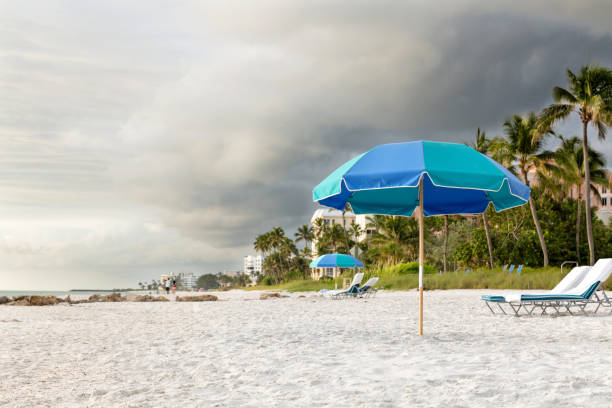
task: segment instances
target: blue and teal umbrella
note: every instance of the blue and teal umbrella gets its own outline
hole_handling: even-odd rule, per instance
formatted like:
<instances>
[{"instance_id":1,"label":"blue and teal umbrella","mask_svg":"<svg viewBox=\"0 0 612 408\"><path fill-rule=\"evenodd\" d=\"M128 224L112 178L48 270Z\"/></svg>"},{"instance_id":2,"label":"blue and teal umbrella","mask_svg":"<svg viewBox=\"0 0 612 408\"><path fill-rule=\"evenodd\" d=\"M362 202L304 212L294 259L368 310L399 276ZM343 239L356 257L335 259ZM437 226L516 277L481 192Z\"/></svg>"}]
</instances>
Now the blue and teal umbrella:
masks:
<instances>
[{"instance_id":1,"label":"blue and teal umbrella","mask_svg":"<svg viewBox=\"0 0 612 408\"><path fill-rule=\"evenodd\" d=\"M381 214L411 216L417 207L419 208L420 239L419 274L420 304L419 334L422 334L423 260L424 256L423 237L423 216L450 214L474 214L483 213L491 202L497 212L528 203L531 190L509 171L497 162L465 145L461 144L426 141L409 142L381 145L350 160L338 168L313 189L313 200L319 204L341 210L349 203L355 214Z\"/></svg>"},{"instance_id":2,"label":"blue and teal umbrella","mask_svg":"<svg viewBox=\"0 0 612 408\"><path fill-rule=\"evenodd\" d=\"M343 164L313 189L313 200L319 204L341 210L349 203L356 214L381 214L410 216L419 205L419 182L423 179L423 195L424 215L461 214L475 214L484 212L491 201L497 211L523 205L529 200L530 189L499 163L463 144L422 141L381 145Z\"/></svg>"},{"instance_id":3,"label":"blue and teal umbrella","mask_svg":"<svg viewBox=\"0 0 612 408\"><path fill-rule=\"evenodd\" d=\"M311 268L333 267L344 268L362 268L364 267L363 263L356 258L345 254L334 253L332 254L328 254L322 255L317 258L310 263Z\"/></svg>"}]
</instances>

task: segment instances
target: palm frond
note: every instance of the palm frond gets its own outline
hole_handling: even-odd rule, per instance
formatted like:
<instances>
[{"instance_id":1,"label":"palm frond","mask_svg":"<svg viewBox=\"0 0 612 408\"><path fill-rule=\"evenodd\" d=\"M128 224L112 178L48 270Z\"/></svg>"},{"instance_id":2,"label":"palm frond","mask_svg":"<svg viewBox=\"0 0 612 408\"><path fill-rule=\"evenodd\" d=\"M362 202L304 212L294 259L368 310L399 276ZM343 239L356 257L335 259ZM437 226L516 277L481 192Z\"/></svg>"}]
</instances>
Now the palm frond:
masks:
<instances>
[{"instance_id":1,"label":"palm frond","mask_svg":"<svg viewBox=\"0 0 612 408\"><path fill-rule=\"evenodd\" d=\"M574 109L574 106L571 104L561 103L559 104L553 104L543 109L538 118L538 129L541 133L550 131L554 123L562 120L567 118Z\"/></svg>"},{"instance_id":2,"label":"palm frond","mask_svg":"<svg viewBox=\"0 0 612 408\"><path fill-rule=\"evenodd\" d=\"M563 88L555 86L552 91L553 100L557 102L564 102L572 104L576 103L577 101L576 97L569 91Z\"/></svg>"},{"instance_id":3,"label":"palm frond","mask_svg":"<svg viewBox=\"0 0 612 408\"><path fill-rule=\"evenodd\" d=\"M607 127L605 123L602 120L598 120L594 123L597 128L598 132L598 136L599 140L605 140L607 133Z\"/></svg>"}]
</instances>

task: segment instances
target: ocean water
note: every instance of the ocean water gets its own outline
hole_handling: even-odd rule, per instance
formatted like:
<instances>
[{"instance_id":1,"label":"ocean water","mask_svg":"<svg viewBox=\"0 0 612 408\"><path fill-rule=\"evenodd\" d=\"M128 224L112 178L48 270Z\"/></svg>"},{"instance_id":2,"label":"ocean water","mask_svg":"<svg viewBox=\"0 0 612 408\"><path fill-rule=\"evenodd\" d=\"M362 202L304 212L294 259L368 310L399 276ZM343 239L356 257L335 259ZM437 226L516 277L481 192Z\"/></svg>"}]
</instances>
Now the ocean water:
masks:
<instances>
[{"instance_id":1,"label":"ocean water","mask_svg":"<svg viewBox=\"0 0 612 408\"><path fill-rule=\"evenodd\" d=\"M8 297L37 295L42 296L51 295L59 297L65 297L69 295L74 296L76 295L89 296L93 294L105 294L112 293L109 291L38 291L34 290L12 291L6 291L0 290L0 296L6 296ZM125 293L124 291L120 293Z\"/></svg>"}]
</instances>

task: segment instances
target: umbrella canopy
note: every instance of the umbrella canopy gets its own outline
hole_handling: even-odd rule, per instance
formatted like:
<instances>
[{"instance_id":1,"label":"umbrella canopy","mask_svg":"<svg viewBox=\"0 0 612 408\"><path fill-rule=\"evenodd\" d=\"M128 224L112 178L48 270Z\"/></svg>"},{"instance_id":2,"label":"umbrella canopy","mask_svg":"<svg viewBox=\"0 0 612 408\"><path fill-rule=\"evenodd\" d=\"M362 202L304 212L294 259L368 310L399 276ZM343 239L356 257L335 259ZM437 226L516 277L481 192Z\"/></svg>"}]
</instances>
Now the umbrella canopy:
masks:
<instances>
[{"instance_id":1,"label":"umbrella canopy","mask_svg":"<svg viewBox=\"0 0 612 408\"><path fill-rule=\"evenodd\" d=\"M349 202L355 214L381 214L411 216L418 206L419 234L419 335L423 335L423 274L424 252L424 216L448 214L475 214L485 212L489 203L493 203L495 210L500 211L525 204L529 201L530 189L508 170L490 158L462 144L425 141L410 142L381 145L343 164L313 189L313 201L342 211Z\"/></svg>"},{"instance_id":2,"label":"umbrella canopy","mask_svg":"<svg viewBox=\"0 0 612 408\"><path fill-rule=\"evenodd\" d=\"M364 267L363 263L354 257L344 254L332 253L334 254L328 254L322 255L317 258L310 263L310 268L328 267L349 268L353 268L357 267L361 268Z\"/></svg>"},{"instance_id":3,"label":"umbrella canopy","mask_svg":"<svg viewBox=\"0 0 612 408\"><path fill-rule=\"evenodd\" d=\"M423 180L423 198L424 215L459 214L474 214L484 212L491 201L497 212L525 204L529 198L530 190L515 176L497 162L463 144L423 141L381 145L343 164L313 189L313 200L323 205L342 210L348 201L356 214L381 214L410 216L419 205L419 180Z\"/></svg>"}]
</instances>

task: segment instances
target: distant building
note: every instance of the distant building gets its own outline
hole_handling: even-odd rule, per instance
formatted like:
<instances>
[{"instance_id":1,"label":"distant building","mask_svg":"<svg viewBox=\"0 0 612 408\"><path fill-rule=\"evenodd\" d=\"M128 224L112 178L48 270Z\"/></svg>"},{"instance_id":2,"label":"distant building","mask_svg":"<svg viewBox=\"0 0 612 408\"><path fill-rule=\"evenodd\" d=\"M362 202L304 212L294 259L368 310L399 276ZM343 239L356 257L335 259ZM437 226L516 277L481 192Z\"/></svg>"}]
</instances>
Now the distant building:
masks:
<instances>
[{"instance_id":1,"label":"distant building","mask_svg":"<svg viewBox=\"0 0 612 408\"><path fill-rule=\"evenodd\" d=\"M178 286L179 281L183 289L194 289L196 286L197 278L194 273L189 271L184 272L180 272L175 275L174 273L170 274L165 274L161 275L160 279L162 286L166 286L165 285L166 280L170 280L171 282L176 281Z\"/></svg>"},{"instance_id":2,"label":"distant building","mask_svg":"<svg viewBox=\"0 0 612 408\"><path fill-rule=\"evenodd\" d=\"M606 225L610 225L612 214L612 191L608 188L597 184L596 187L600 197L599 199L592 190L590 191L591 205L597 208L596 213L597 217ZM531 184L537 185L538 181L537 171L533 166L528 173L528 178ZM578 197L578 190L575 186L570 192L570 197L577 199ZM584 209L585 191L584 185L582 186L580 190L580 195L583 202L583 207ZM607 170L608 178L612 182L612 173Z\"/></svg>"},{"instance_id":3,"label":"distant building","mask_svg":"<svg viewBox=\"0 0 612 408\"><path fill-rule=\"evenodd\" d=\"M319 218L323 224L323 225L332 226L336 224L343 225L342 211L330 208L319 208L314 213L311 219L311 223L313 227ZM367 215L357 215L352 212L346 212L344 215L344 220L346 228L349 229L352 224L358 224L361 228L361 234L356 241L361 242L374 233L374 229L367 227L368 222ZM317 248L317 238L315 237L312 242L311 246L312 256L314 257L318 256L316 248Z\"/></svg>"},{"instance_id":4,"label":"distant building","mask_svg":"<svg viewBox=\"0 0 612 408\"><path fill-rule=\"evenodd\" d=\"M219 274L223 275L227 275L226 276L234 278L242 274L244 272L240 271L228 271L226 270Z\"/></svg>"},{"instance_id":5,"label":"distant building","mask_svg":"<svg viewBox=\"0 0 612 408\"><path fill-rule=\"evenodd\" d=\"M243 273L249 276L251 281L255 281L258 274L263 274L263 264L265 259L266 258L260 255L254 256L249 255L244 257L243 264Z\"/></svg>"},{"instance_id":6,"label":"distant building","mask_svg":"<svg viewBox=\"0 0 612 408\"><path fill-rule=\"evenodd\" d=\"M192 289L196 288L197 277L196 276L193 272L187 271L186 272L182 272L178 274L178 277L182 285L183 289Z\"/></svg>"},{"instance_id":7,"label":"distant building","mask_svg":"<svg viewBox=\"0 0 612 408\"><path fill-rule=\"evenodd\" d=\"M594 205L598 207L597 214L598 218L602 220L605 225L610 225L611 221L612 213L612 191L608 188L601 186L597 186L597 189L600 195L600 199L595 198L593 201Z\"/></svg>"}]
</instances>

